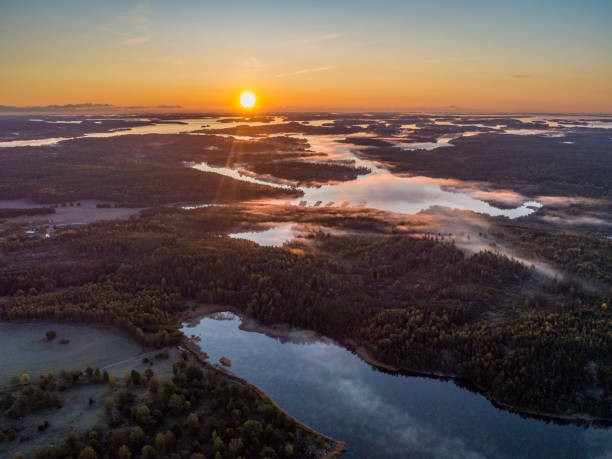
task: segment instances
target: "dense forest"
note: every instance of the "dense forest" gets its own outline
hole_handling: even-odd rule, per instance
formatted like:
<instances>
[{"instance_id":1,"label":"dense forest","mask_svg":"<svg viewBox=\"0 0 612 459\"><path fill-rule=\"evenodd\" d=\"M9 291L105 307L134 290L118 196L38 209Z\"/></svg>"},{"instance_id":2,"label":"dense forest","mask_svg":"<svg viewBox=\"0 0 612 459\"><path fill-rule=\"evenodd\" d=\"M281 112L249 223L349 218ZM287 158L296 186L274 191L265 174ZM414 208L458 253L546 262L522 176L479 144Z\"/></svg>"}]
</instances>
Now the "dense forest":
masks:
<instances>
[{"instance_id":1,"label":"dense forest","mask_svg":"<svg viewBox=\"0 0 612 459\"><path fill-rule=\"evenodd\" d=\"M11 298L1 307L4 320L41 318L111 322L127 330L148 346L162 346L178 342L177 319L189 302L225 304L266 324L286 323L320 332L345 343L365 347L376 359L399 368L457 376L499 402L521 409L562 416L580 413L602 419L612 417L612 372L609 297L583 289L578 281L543 280L521 263L488 251L467 257L447 239L406 235L338 236L314 232L307 242L297 242L281 248L264 247L220 234L225 214L210 208L189 212L159 208L129 221L98 223L75 230L63 230L53 240L13 239L2 246L0 294ZM610 250L590 251L591 262L604 267ZM568 243L583 236L568 236Z\"/></svg>"}]
</instances>

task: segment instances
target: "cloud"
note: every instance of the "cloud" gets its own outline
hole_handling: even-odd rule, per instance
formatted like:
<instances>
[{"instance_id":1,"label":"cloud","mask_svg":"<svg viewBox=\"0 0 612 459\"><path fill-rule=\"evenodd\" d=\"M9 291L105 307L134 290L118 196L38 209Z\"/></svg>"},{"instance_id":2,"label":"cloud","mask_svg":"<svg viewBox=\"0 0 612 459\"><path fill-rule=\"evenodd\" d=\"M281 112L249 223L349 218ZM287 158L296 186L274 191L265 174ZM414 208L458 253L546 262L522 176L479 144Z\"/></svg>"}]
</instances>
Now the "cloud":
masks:
<instances>
[{"instance_id":1,"label":"cloud","mask_svg":"<svg viewBox=\"0 0 612 459\"><path fill-rule=\"evenodd\" d=\"M534 75L530 74L512 74L511 76L516 79L526 79L533 78Z\"/></svg>"},{"instance_id":2,"label":"cloud","mask_svg":"<svg viewBox=\"0 0 612 459\"><path fill-rule=\"evenodd\" d=\"M145 64L164 65L169 65L176 66L183 65L187 62L182 58L178 57L166 56L161 56L159 57L148 57L138 58L138 62Z\"/></svg>"},{"instance_id":3,"label":"cloud","mask_svg":"<svg viewBox=\"0 0 612 459\"><path fill-rule=\"evenodd\" d=\"M453 56L449 56L447 57L428 59L421 62L423 64L432 64L445 63L460 62L464 62L479 61L488 59L488 56L467 56L463 57Z\"/></svg>"},{"instance_id":4,"label":"cloud","mask_svg":"<svg viewBox=\"0 0 612 459\"><path fill-rule=\"evenodd\" d=\"M342 36L344 34L337 32L328 33L314 36L307 37L288 42L293 45L305 45L309 44L322 42L327 41L334 40Z\"/></svg>"},{"instance_id":5,"label":"cloud","mask_svg":"<svg viewBox=\"0 0 612 459\"><path fill-rule=\"evenodd\" d=\"M311 68L307 68L294 71L293 72L283 73L275 75L276 78L282 78L292 76L305 74L319 72L329 70L335 68L335 66L333 65L326 65L328 66L315 67Z\"/></svg>"},{"instance_id":6,"label":"cloud","mask_svg":"<svg viewBox=\"0 0 612 459\"><path fill-rule=\"evenodd\" d=\"M142 36L131 37L126 39L122 41L122 43L129 46L136 45L140 45L148 42L151 41L151 35L144 35Z\"/></svg>"},{"instance_id":7,"label":"cloud","mask_svg":"<svg viewBox=\"0 0 612 459\"><path fill-rule=\"evenodd\" d=\"M148 17L150 11L149 4L148 0L143 0L138 3L134 8L128 11L121 13L117 16L117 21L122 22L133 23L140 27L146 27L151 22Z\"/></svg>"},{"instance_id":8,"label":"cloud","mask_svg":"<svg viewBox=\"0 0 612 459\"><path fill-rule=\"evenodd\" d=\"M153 39L149 29L151 22L149 18L150 8L147 0L143 0L136 5L133 9L118 14L114 22L111 26L102 26L97 28L122 38L121 43L127 46L138 46L149 42Z\"/></svg>"},{"instance_id":9,"label":"cloud","mask_svg":"<svg viewBox=\"0 0 612 459\"><path fill-rule=\"evenodd\" d=\"M59 105L59 104L40 106L16 106L0 105L0 113L44 113L67 112L71 113L75 112L92 113L109 110L124 110L161 109L178 109L183 108L179 105L167 105L145 106L138 105L124 106L101 103L82 103L78 104L67 104Z\"/></svg>"},{"instance_id":10,"label":"cloud","mask_svg":"<svg viewBox=\"0 0 612 459\"><path fill-rule=\"evenodd\" d=\"M253 56L251 56L244 59L239 64L249 70L257 70L263 67L263 66L260 60Z\"/></svg>"},{"instance_id":11,"label":"cloud","mask_svg":"<svg viewBox=\"0 0 612 459\"><path fill-rule=\"evenodd\" d=\"M335 382L340 407L346 399L362 419L382 419L380 413L384 413L384 422L378 427L374 426L370 429L377 438L379 457L429 457L437 459L453 458L458 459L484 459L484 452L492 448L485 442L478 447L485 451L481 452L471 449L461 437L456 437L433 425L425 419L413 416L399 405L391 404L368 385L354 378L350 375Z\"/></svg>"},{"instance_id":12,"label":"cloud","mask_svg":"<svg viewBox=\"0 0 612 459\"><path fill-rule=\"evenodd\" d=\"M18 113L22 112L47 111L77 111L82 110L103 109L113 107L113 105L109 104L80 103L80 104L48 105L44 106L12 106L0 105L0 112L7 112Z\"/></svg>"}]
</instances>

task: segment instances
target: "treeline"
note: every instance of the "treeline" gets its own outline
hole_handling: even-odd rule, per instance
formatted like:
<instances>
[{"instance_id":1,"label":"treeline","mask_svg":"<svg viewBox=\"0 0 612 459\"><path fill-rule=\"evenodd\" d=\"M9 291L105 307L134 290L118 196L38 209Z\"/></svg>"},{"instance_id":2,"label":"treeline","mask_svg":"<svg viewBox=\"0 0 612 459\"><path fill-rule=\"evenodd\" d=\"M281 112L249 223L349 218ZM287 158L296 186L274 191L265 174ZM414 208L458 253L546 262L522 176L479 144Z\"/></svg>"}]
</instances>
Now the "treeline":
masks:
<instances>
[{"instance_id":1,"label":"treeline","mask_svg":"<svg viewBox=\"0 0 612 459\"><path fill-rule=\"evenodd\" d=\"M0 209L0 219L12 218L16 217L27 216L32 216L52 214L56 212L55 208L51 207L40 207L36 208L4 208Z\"/></svg>"}]
</instances>

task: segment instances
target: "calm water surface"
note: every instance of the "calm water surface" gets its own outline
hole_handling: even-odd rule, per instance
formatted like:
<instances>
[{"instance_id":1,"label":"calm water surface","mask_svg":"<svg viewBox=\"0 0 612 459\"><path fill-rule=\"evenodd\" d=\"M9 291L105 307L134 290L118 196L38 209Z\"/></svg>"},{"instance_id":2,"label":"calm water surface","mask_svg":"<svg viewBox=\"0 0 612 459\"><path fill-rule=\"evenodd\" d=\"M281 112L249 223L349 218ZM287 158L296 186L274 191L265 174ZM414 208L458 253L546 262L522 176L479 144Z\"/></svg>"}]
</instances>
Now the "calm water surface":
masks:
<instances>
[{"instance_id":1,"label":"calm water surface","mask_svg":"<svg viewBox=\"0 0 612 459\"><path fill-rule=\"evenodd\" d=\"M305 196L292 202L297 205L365 206L379 210L409 214L414 214L438 206L496 216L515 218L529 215L542 205L534 201L517 202L515 208L500 208L480 199L466 191L450 190L444 186L444 181L423 177L409 177L396 175L379 164L359 158L355 153L360 147L340 142L345 136L307 135L302 137L308 141L313 151L322 153L318 160L351 161L357 166L367 167L371 172L354 180L315 187L300 187ZM129 134L176 134L181 133L202 134L201 129L229 128L244 124L256 126L268 123L242 121L236 117L229 122L221 118L182 119L182 124L158 123L147 126L139 126L107 132L86 134L81 137L112 137ZM206 163L191 165L196 169L228 176L236 179L274 187L288 187L286 183L229 168L212 166ZM479 135L478 131L468 131L462 133L441 135L436 142L410 142L400 138L387 139L403 149L433 149L451 145L451 141L457 137ZM497 132L530 135L563 136L564 132L548 132L537 129L509 129L501 124L488 127ZM53 138L34 140L18 140L0 143L3 147L54 144L66 139ZM582 127L603 128L612 123L598 120L587 120ZM419 130L416 124L402 125L406 131ZM323 125L334 120L309 121L310 125ZM453 121L433 120L434 124L455 125ZM554 119L551 123L560 128L570 127ZM281 117L275 117L272 123L279 123L285 120ZM528 117L523 117L523 121L533 121ZM549 121L543 117L540 121Z\"/></svg>"},{"instance_id":2,"label":"calm water surface","mask_svg":"<svg viewBox=\"0 0 612 459\"><path fill-rule=\"evenodd\" d=\"M377 163L360 158L354 152L357 147L340 141L345 137L322 135L301 136L306 139L314 152L322 153L316 160L349 161L358 167L366 167L371 171L353 180L314 187L298 187L303 192L303 196L293 201L293 205L354 206L362 206L385 211L408 214L415 214L435 206L439 206L462 210L467 210L494 216L503 216L514 218L526 216L542 205L535 201L526 201L514 208L498 208L465 192L445 190L444 186L445 180L438 180L426 177L409 177L397 175ZM212 166L206 163L200 163L192 166L199 170L217 173L248 182L286 188L286 186L266 180L245 175L232 168Z\"/></svg>"},{"instance_id":3,"label":"calm water surface","mask_svg":"<svg viewBox=\"0 0 612 459\"><path fill-rule=\"evenodd\" d=\"M240 239L245 239L256 243L263 246L276 247L280 247L285 243L294 239L298 232L294 224L282 224L260 231L233 233L229 234L229 237Z\"/></svg>"},{"instance_id":4,"label":"calm water surface","mask_svg":"<svg viewBox=\"0 0 612 459\"><path fill-rule=\"evenodd\" d=\"M224 320L219 320L219 315L204 318L195 327L183 327L184 334L200 336L200 347L216 362L223 355L232 361L231 371L262 388L287 412L323 433L347 442L346 458L382 458L387 457L418 458L612 458L612 429L590 428L556 424L522 417L495 407L483 397L457 386L453 382L385 374L376 370L342 347L322 340L310 332L292 332L281 340L261 333L240 330L240 317L224 312Z\"/></svg>"}]
</instances>

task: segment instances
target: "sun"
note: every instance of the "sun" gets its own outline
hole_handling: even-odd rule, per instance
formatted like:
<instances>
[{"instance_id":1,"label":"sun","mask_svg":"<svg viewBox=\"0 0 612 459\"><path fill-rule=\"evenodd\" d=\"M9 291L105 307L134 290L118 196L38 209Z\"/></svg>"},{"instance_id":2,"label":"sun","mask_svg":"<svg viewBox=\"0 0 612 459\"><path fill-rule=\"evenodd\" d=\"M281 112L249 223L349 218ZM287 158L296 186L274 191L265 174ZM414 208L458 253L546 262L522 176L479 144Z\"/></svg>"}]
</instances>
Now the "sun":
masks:
<instances>
[{"instance_id":1,"label":"sun","mask_svg":"<svg viewBox=\"0 0 612 459\"><path fill-rule=\"evenodd\" d=\"M253 92L249 91L245 91L241 93L240 98L240 104L241 104L243 108L249 109L254 107L256 102L256 96Z\"/></svg>"}]
</instances>

